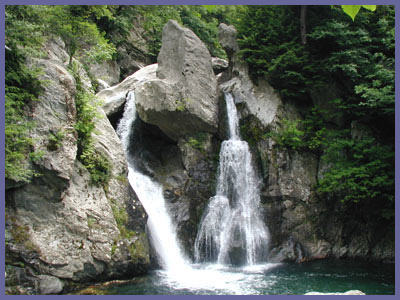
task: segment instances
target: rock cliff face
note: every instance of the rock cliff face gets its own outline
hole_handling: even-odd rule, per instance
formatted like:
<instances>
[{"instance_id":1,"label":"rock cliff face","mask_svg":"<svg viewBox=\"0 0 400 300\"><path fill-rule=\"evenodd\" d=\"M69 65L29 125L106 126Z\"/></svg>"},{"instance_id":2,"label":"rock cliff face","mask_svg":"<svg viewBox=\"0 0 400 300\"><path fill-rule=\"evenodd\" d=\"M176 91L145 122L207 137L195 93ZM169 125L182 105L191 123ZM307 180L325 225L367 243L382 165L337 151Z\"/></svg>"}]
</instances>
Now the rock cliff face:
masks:
<instances>
[{"instance_id":1,"label":"rock cliff face","mask_svg":"<svg viewBox=\"0 0 400 300\"><path fill-rule=\"evenodd\" d=\"M271 246L269 260L273 262L286 261L300 261L330 257L343 258L354 258L390 261L394 261L394 243L393 232L381 232L379 224L373 220L366 220L355 212L354 216L343 217L340 203L333 203L328 199L317 199L313 189L319 177L324 176L324 172L328 167L317 156L307 151L303 152L290 151L277 147L271 138L263 138L261 134L273 129L279 129L282 119L299 119L301 109L288 102L282 102L267 82L261 80L255 85L249 78L247 67L237 55L239 48L236 41L236 30L231 26L220 24L219 29L219 39L229 57L229 67L219 78L221 89L234 95L241 118L240 122L242 134L249 142L252 147L253 156L257 158L255 163L263 180L262 199L265 219L271 234ZM320 91L313 95L313 102L326 106L324 100L326 95ZM342 121L338 118L330 121L340 125ZM328 93L337 93L331 89L328 89Z\"/></svg>"},{"instance_id":2,"label":"rock cliff face","mask_svg":"<svg viewBox=\"0 0 400 300\"><path fill-rule=\"evenodd\" d=\"M42 152L41 158L32 164L38 175L28 184L6 185L6 283L9 292L16 288L21 293L57 293L61 291L65 282L75 281L80 282L111 278L122 276L140 274L147 271L149 264L149 247L145 232L146 214L127 182L127 163L121 144L113 128L102 110L98 112L104 116L96 122L96 129L93 135L94 148L112 163L111 178L106 187L93 185L88 172L77 158L77 134L74 128L76 120L75 97L76 93L75 80L61 59L65 53L59 45L49 47L49 59L42 59L36 62L44 70L43 79L48 81L32 115L35 126L31 134L35 142L35 151ZM49 137L58 133L63 137L54 144ZM23 275L24 280L16 280ZM137 208L134 212L132 206Z\"/></svg>"},{"instance_id":3,"label":"rock cliff face","mask_svg":"<svg viewBox=\"0 0 400 300\"><path fill-rule=\"evenodd\" d=\"M152 177L162 185L165 199L187 257L192 257L197 228L210 197L215 194L219 150L221 141L226 138L226 113L222 94L227 91L234 96L240 117L241 136L250 144L255 165L262 181L261 191L263 216L271 235L269 258L270 262L299 261L331 257L365 258L394 261L394 239L389 232L383 232L373 220L363 220L359 217L341 217L340 206L325 199L316 199L313 188L317 180L329 166L324 165L316 155L306 152L294 152L277 147L272 139L262 137L262 133L280 128L282 119L300 119L299 107L287 102L283 102L266 81L260 81L256 86L250 79L247 67L239 58L236 29L221 23L219 30L220 41L229 57L229 65L211 58L207 49L193 32L180 26L174 21L169 21L164 28L158 63L144 67L116 85L107 87L143 65L136 64L91 66L93 74L103 74L104 88L97 95L104 103L93 134L94 148L112 163L111 178L107 186L91 185L90 174L77 158L77 133L74 127L77 116L75 105L76 81L65 66L69 59L60 41L54 41L45 46L49 57L35 62L44 69L43 79L48 82L32 116L36 126L32 132L36 150L44 154L31 166L41 175L32 179L32 183L6 182L6 284L8 292L53 294L61 292L66 283L92 281L137 275L146 272L150 265L150 248L145 230L147 215L128 182L126 158L115 130L129 93L135 93L138 115L135 127L135 146L132 154L136 156L139 170ZM62 132L62 138L55 146L48 137ZM90 80L81 69L84 85L90 89ZM318 103L324 100L316 94L313 99ZM361 134L360 127L355 134Z\"/></svg>"}]
</instances>

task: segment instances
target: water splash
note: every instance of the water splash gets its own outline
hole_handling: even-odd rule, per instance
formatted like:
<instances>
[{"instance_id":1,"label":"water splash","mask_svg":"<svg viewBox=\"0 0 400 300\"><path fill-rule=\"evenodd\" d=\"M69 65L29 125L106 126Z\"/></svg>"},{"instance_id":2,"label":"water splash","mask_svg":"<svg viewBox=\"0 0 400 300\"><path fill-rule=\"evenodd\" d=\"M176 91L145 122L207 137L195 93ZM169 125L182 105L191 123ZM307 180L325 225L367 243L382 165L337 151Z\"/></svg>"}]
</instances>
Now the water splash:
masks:
<instances>
[{"instance_id":1,"label":"water splash","mask_svg":"<svg viewBox=\"0 0 400 300\"><path fill-rule=\"evenodd\" d=\"M195 243L195 261L216 261L220 264L253 265L265 260L269 239L269 233L261 218L260 211L259 181L252 166L251 155L248 145L245 141L240 140L239 123L235 104L231 95L226 93L225 98L227 105L229 132L229 140L224 141L221 145L219 171L216 196L212 197L202 219Z\"/></svg>"}]
</instances>

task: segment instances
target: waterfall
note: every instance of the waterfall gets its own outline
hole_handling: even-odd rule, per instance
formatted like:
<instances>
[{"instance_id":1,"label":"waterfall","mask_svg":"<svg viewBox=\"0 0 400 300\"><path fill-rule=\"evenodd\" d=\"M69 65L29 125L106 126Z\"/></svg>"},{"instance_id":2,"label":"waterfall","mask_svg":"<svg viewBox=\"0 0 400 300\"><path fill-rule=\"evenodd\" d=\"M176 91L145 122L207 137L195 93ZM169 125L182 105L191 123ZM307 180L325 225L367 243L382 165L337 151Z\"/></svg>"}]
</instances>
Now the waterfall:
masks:
<instances>
[{"instance_id":1,"label":"waterfall","mask_svg":"<svg viewBox=\"0 0 400 300\"><path fill-rule=\"evenodd\" d=\"M195 242L195 261L215 261L220 264L253 265L265 260L269 237L268 231L261 218L260 208L259 182L251 163L251 155L247 142L240 140L239 123L235 104L231 95L226 93L225 97L227 109L229 130L229 140L223 141L220 152L220 161L216 195L212 197L204 213Z\"/></svg>"},{"instance_id":2,"label":"waterfall","mask_svg":"<svg viewBox=\"0 0 400 300\"><path fill-rule=\"evenodd\" d=\"M136 110L134 90L127 94L127 99L123 116L118 126L117 131L123 145L124 149L127 154L129 171L128 177L130 184L140 200L148 215L148 228L149 228L152 242L162 265L164 269L168 271L181 272L190 268L184 257L178 244L175 229L168 214L162 192L162 188L158 183L153 181L150 177L142 174L135 169L135 161L131 154L131 147L135 145L134 134L134 125L137 114Z\"/></svg>"},{"instance_id":3,"label":"waterfall","mask_svg":"<svg viewBox=\"0 0 400 300\"><path fill-rule=\"evenodd\" d=\"M276 266L276 264L258 264L263 261L268 244L268 232L263 223L259 211L259 200L258 181L251 164L251 157L247 143L240 139L238 119L235 105L231 96L226 94L229 126L229 140L223 142L221 146L217 193L210 201L203 216L199 231L195 243L195 256L197 261L203 260L217 262L217 264L190 264L183 255L178 242L176 232L166 208L161 185L154 181L149 177L139 172L135 167L136 163L133 149L140 146L134 135L135 121L137 116L134 91L130 91L127 96L124 114L118 126L117 131L127 155L129 171L128 178L131 185L148 214L148 225L151 240L163 269L156 271L161 286L165 285L172 288L195 291L214 290L237 294L245 294L256 293L251 284L266 271ZM242 264L246 266L239 271L231 271L229 264Z\"/></svg>"}]
</instances>

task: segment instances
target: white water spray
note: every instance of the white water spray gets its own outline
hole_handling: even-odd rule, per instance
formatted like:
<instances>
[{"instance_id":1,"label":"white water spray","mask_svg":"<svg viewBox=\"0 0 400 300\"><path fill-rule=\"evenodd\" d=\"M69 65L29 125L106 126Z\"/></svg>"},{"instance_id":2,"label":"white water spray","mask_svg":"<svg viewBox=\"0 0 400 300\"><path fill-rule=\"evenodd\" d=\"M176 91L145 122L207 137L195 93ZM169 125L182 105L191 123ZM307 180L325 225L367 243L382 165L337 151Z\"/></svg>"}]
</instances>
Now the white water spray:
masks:
<instances>
[{"instance_id":1,"label":"white water spray","mask_svg":"<svg viewBox=\"0 0 400 300\"><path fill-rule=\"evenodd\" d=\"M239 129L239 123L235 104L231 95L227 93L225 96L227 107L230 140L224 141L221 146L219 172L216 196L212 197L203 217L195 243L195 255L196 261L216 261L220 264L230 264L253 265L265 260L266 252L268 247L269 233L261 218L260 211L259 183L251 163L251 155L247 142L240 140Z\"/></svg>"}]
</instances>

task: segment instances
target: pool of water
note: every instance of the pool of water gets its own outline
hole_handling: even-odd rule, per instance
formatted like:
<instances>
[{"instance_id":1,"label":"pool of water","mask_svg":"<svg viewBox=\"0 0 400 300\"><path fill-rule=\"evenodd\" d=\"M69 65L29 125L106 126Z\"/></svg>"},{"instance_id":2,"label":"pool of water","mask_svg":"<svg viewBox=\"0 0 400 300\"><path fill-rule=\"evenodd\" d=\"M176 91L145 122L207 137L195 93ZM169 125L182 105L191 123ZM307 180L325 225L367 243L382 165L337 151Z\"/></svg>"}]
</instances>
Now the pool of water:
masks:
<instances>
[{"instance_id":1,"label":"pool of water","mask_svg":"<svg viewBox=\"0 0 400 300\"><path fill-rule=\"evenodd\" d=\"M161 270L152 272L145 276L136 278L130 281L98 287L100 294L119 295L247 295L251 294L258 295L301 295L312 291L325 293L334 292L343 292L351 290L359 290L367 294L376 295L386 295L395 293L395 271L394 264L381 264L344 261L336 261L324 260L297 264L293 263L271 264L266 264L243 268L232 268L215 265L193 265L191 269L184 272L170 273Z\"/></svg>"}]
</instances>

